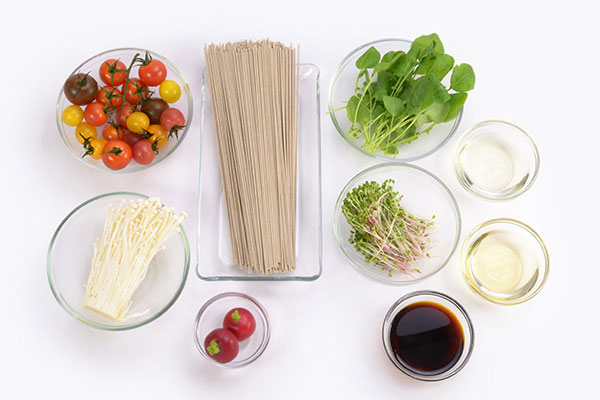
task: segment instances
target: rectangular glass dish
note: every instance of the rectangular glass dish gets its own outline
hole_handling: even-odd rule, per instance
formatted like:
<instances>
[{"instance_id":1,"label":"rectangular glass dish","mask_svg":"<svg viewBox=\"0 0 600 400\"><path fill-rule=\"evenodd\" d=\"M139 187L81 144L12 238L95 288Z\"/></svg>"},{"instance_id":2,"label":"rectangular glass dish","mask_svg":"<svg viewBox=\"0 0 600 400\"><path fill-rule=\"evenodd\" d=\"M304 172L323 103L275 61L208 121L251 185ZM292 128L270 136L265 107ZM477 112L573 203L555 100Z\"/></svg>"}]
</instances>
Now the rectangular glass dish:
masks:
<instances>
[{"instance_id":1,"label":"rectangular glass dish","mask_svg":"<svg viewBox=\"0 0 600 400\"><path fill-rule=\"evenodd\" d=\"M201 112L201 149L198 203L197 256L196 274L201 279L209 281L234 280L255 281L314 281L322 274L322 213L321 190L321 150L319 68L311 64L299 64L298 156L298 175L296 269L290 272L265 275L251 273L233 264L226 211L219 168L219 163L209 85L205 68L202 75Z\"/></svg>"}]
</instances>

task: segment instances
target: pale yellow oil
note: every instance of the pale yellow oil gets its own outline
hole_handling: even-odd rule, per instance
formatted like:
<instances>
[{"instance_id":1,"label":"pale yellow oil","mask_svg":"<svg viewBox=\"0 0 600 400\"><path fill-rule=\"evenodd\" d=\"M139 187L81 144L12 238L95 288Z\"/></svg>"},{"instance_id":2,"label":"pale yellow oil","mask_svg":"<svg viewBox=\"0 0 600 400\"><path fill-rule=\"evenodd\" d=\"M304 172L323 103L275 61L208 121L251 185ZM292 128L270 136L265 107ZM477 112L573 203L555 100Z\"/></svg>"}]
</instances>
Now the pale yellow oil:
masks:
<instances>
[{"instance_id":1,"label":"pale yellow oil","mask_svg":"<svg viewBox=\"0 0 600 400\"><path fill-rule=\"evenodd\" d=\"M483 235L468 249L466 261L470 271L470 278L475 285L490 296L504 299L518 297L528 291L537 277L538 266L535 258L527 246L508 233L500 231L492 231Z\"/></svg>"}]
</instances>

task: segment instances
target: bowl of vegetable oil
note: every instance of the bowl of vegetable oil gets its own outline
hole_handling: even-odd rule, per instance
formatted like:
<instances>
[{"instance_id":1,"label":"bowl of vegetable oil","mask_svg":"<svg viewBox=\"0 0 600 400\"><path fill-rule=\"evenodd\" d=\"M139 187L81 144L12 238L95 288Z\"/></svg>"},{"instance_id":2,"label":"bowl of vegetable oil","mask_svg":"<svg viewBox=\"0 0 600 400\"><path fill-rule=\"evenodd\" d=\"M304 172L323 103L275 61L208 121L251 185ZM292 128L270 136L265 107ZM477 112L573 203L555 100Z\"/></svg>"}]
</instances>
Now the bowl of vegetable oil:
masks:
<instances>
[{"instance_id":1,"label":"bowl of vegetable oil","mask_svg":"<svg viewBox=\"0 0 600 400\"><path fill-rule=\"evenodd\" d=\"M539 155L536 145L528 134L522 129L511 123L498 120L491 120L478 123L464 133L457 146L454 158L455 171L460 184L468 191L480 197L490 200L507 200L519 196L529 189L536 179L539 167Z\"/></svg>"},{"instance_id":2,"label":"bowl of vegetable oil","mask_svg":"<svg viewBox=\"0 0 600 400\"><path fill-rule=\"evenodd\" d=\"M463 276L468 286L476 293L485 299L498 304L507 305L519 304L531 299L541 290L547 280L549 269L549 258L547 249L542 239L531 227L519 221L506 218L500 218L487 221L477 226L467 235L461 251L462 269Z\"/></svg>"}]
</instances>

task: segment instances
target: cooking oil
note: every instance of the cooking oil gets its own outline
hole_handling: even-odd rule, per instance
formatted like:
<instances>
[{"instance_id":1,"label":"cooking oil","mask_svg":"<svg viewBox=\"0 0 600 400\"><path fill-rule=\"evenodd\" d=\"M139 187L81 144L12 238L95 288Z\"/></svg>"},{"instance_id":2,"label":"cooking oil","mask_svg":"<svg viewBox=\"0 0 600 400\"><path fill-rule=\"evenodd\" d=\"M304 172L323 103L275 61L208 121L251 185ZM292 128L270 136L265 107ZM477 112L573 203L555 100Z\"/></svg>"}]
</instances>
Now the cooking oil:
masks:
<instances>
[{"instance_id":1,"label":"cooking oil","mask_svg":"<svg viewBox=\"0 0 600 400\"><path fill-rule=\"evenodd\" d=\"M490 296L502 299L512 299L524 295L536 283L538 271L537 260L531 248L526 244L507 232L498 230L496 231L489 231L473 242L467 251L466 261L470 274L469 278L483 291Z\"/></svg>"}]
</instances>

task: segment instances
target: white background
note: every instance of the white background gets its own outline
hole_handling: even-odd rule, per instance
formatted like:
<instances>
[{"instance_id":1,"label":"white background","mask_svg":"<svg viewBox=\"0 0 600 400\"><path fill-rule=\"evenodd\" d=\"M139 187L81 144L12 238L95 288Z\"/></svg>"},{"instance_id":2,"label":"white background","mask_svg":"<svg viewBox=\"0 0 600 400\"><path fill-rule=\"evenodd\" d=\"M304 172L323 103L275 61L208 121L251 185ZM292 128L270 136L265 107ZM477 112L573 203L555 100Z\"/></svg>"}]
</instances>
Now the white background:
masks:
<instances>
[{"instance_id":1,"label":"white background","mask_svg":"<svg viewBox=\"0 0 600 400\"><path fill-rule=\"evenodd\" d=\"M491 2L432 1L302 2L221 1L185 3L151 0L131 2L46 2L32 5L21 1L4 7L0 36L1 183L2 193L0 304L2 311L0 397L5 398L265 398L290 399L317 398L420 398L467 399L550 398L582 392L598 370L594 326L598 326L593 289L598 277L597 167L600 52L597 14L589 2ZM300 44L302 61L317 64L321 68L322 106L324 270L321 278L311 283L213 283L201 281L191 272L181 298L163 317L145 327L121 333L94 330L70 318L53 299L46 279L45 260L48 242L58 223L74 206L97 194L120 189L156 195L191 216L185 226L195 246L195 232L200 120L195 118L186 140L173 156L157 166L138 173L118 175L92 170L73 158L59 138L55 124L55 100L65 77L84 59L106 49L128 46L149 48L170 58L186 74L195 98L195 115L200 116L200 81L204 42L267 38ZM503 216L521 219L535 228L549 245L552 272L544 290L530 303L507 308L484 302L469 291L460 276L457 254L444 270L424 282L408 287L388 287L366 279L350 267L336 247L332 226L333 207L339 191L350 177L376 162L350 147L337 133L325 113L328 85L338 61L358 45L383 37L411 38L436 31L457 61L473 64L478 82L467 103L459 133L478 121L496 118L512 121L531 133L541 152L540 178L527 194L501 205L476 199L459 187L452 170L451 155L456 137L441 151L418 163L439 175L452 188L461 206L464 227L461 237L484 219ZM454 297L470 312L476 331L475 348L468 366L456 376L439 384L411 381L394 368L383 351L380 328L386 310L400 296L417 289L436 289ZM208 363L195 349L192 339L192 320L203 302L217 293L231 290L243 291L258 298L268 308L272 323L272 339L265 353L253 364L240 370L223 370Z\"/></svg>"}]
</instances>

